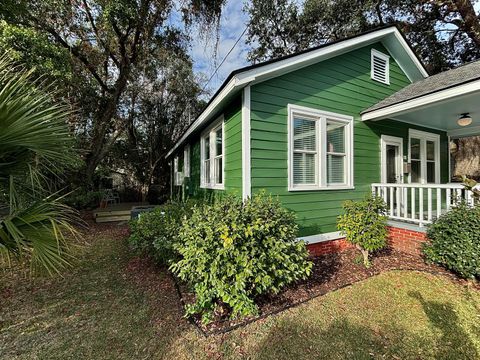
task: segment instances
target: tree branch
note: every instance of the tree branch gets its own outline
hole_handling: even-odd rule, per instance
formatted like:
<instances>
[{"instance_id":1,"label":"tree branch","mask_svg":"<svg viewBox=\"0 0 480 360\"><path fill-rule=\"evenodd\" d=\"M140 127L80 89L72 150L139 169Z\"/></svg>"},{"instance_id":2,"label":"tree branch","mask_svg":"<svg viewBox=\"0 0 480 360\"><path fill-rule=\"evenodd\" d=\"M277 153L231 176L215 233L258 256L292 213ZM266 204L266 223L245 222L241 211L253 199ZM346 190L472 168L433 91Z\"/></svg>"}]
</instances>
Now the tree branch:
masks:
<instances>
[{"instance_id":1,"label":"tree branch","mask_svg":"<svg viewBox=\"0 0 480 360\"><path fill-rule=\"evenodd\" d=\"M102 88L104 90L108 93L113 93L113 89L109 88L99 75L94 65L90 63L86 56L80 52L77 48L72 46L65 41L53 28L43 26L43 29L52 35L59 44L65 48L79 60L83 63Z\"/></svg>"},{"instance_id":2,"label":"tree branch","mask_svg":"<svg viewBox=\"0 0 480 360\"><path fill-rule=\"evenodd\" d=\"M119 63L117 59L113 53L107 45L102 39L100 36L94 20L87 2L85 1L87 0L82 0L82 2L86 11L87 16L94 32L96 36L96 40L101 44L112 60L119 67Z\"/></svg>"}]
</instances>

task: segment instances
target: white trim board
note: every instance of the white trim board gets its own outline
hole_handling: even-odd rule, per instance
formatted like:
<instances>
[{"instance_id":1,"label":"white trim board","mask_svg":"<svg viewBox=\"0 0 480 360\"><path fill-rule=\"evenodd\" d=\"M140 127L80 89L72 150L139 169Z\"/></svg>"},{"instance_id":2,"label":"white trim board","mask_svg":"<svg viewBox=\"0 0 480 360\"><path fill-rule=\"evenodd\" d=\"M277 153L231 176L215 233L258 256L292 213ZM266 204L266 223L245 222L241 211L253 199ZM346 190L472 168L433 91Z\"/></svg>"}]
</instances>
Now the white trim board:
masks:
<instances>
[{"instance_id":1,"label":"white trim board","mask_svg":"<svg viewBox=\"0 0 480 360\"><path fill-rule=\"evenodd\" d=\"M248 85L243 89L242 106L242 175L242 198L245 200L251 196L251 126L250 128L251 115L250 111L251 105L251 97L250 86Z\"/></svg>"},{"instance_id":2,"label":"white trim board","mask_svg":"<svg viewBox=\"0 0 480 360\"><path fill-rule=\"evenodd\" d=\"M380 41L394 58L402 70L412 82L428 77L428 74L399 31L396 27L392 26L347 39L290 57L250 69L246 69L234 75L211 101L207 107L187 130L167 154L166 158L176 151L191 134L204 124L208 122L232 95L249 84L257 83L311 65Z\"/></svg>"},{"instance_id":3,"label":"white trim board","mask_svg":"<svg viewBox=\"0 0 480 360\"><path fill-rule=\"evenodd\" d=\"M480 90L480 80L476 80L465 84L442 90L416 98L365 113L361 115L361 121L366 121L370 120L375 121L394 117L402 114L407 113L419 108L427 108L436 104L437 103L445 102L454 98L472 93Z\"/></svg>"},{"instance_id":4,"label":"white trim board","mask_svg":"<svg viewBox=\"0 0 480 360\"><path fill-rule=\"evenodd\" d=\"M303 240L308 246L308 244L312 244L329 241L334 240L341 239L345 237L338 231L339 232L334 232L318 234L302 237L297 238L297 240Z\"/></svg>"}]
</instances>

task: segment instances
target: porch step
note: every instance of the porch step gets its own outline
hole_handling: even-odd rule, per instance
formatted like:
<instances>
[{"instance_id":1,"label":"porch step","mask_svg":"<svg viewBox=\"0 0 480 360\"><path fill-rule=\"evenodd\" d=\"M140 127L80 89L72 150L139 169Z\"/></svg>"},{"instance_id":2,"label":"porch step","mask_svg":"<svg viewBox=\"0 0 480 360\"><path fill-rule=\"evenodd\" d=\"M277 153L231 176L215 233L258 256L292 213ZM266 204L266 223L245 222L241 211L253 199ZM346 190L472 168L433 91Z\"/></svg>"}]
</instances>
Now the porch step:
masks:
<instances>
[{"instance_id":1,"label":"porch step","mask_svg":"<svg viewBox=\"0 0 480 360\"><path fill-rule=\"evenodd\" d=\"M99 208L93 211L93 215L95 222L99 223L112 222L127 221L131 219L131 211L133 207L137 206L141 206L148 205L145 203L121 203L119 204L113 204L106 208Z\"/></svg>"}]
</instances>

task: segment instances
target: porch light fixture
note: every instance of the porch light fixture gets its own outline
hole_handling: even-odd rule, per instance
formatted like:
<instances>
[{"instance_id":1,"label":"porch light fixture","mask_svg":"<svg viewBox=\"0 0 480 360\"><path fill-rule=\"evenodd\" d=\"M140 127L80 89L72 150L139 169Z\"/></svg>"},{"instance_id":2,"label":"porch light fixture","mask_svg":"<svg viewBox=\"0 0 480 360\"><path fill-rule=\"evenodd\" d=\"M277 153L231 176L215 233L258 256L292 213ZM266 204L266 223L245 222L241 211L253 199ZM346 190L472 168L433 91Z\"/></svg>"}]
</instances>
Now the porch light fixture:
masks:
<instances>
[{"instance_id":1,"label":"porch light fixture","mask_svg":"<svg viewBox=\"0 0 480 360\"><path fill-rule=\"evenodd\" d=\"M467 126L471 124L472 123L472 119L469 113L463 113L459 119L457 121L458 125L461 126Z\"/></svg>"}]
</instances>

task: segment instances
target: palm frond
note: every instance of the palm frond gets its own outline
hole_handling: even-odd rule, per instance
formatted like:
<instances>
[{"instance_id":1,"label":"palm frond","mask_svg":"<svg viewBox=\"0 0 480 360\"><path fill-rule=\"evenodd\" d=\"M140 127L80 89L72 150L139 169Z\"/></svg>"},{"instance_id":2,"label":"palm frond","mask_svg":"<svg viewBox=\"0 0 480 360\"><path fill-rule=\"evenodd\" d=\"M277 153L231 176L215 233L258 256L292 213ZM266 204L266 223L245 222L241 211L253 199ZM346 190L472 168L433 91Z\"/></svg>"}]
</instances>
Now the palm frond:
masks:
<instances>
[{"instance_id":1,"label":"palm frond","mask_svg":"<svg viewBox=\"0 0 480 360\"><path fill-rule=\"evenodd\" d=\"M47 88L39 88L44 84L31 79L33 70L27 71L11 62L7 54L0 56L0 210L7 208L7 213L0 216L0 256L8 261L12 258L31 263L31 271L43 269L51 274L60 272L64 267L69 265L72 256L69 250L69 238L77 236L75 226L79 221L76 211L61 203L62 198L56 194L45 197L46 189L41 185L46 181L40 170L43 166L53 173L59 172L64 163L71 163L73 158L72 142L66 122L71 110L66 105L54 102L52 94Z\"/></svg>"}]
</instances>

